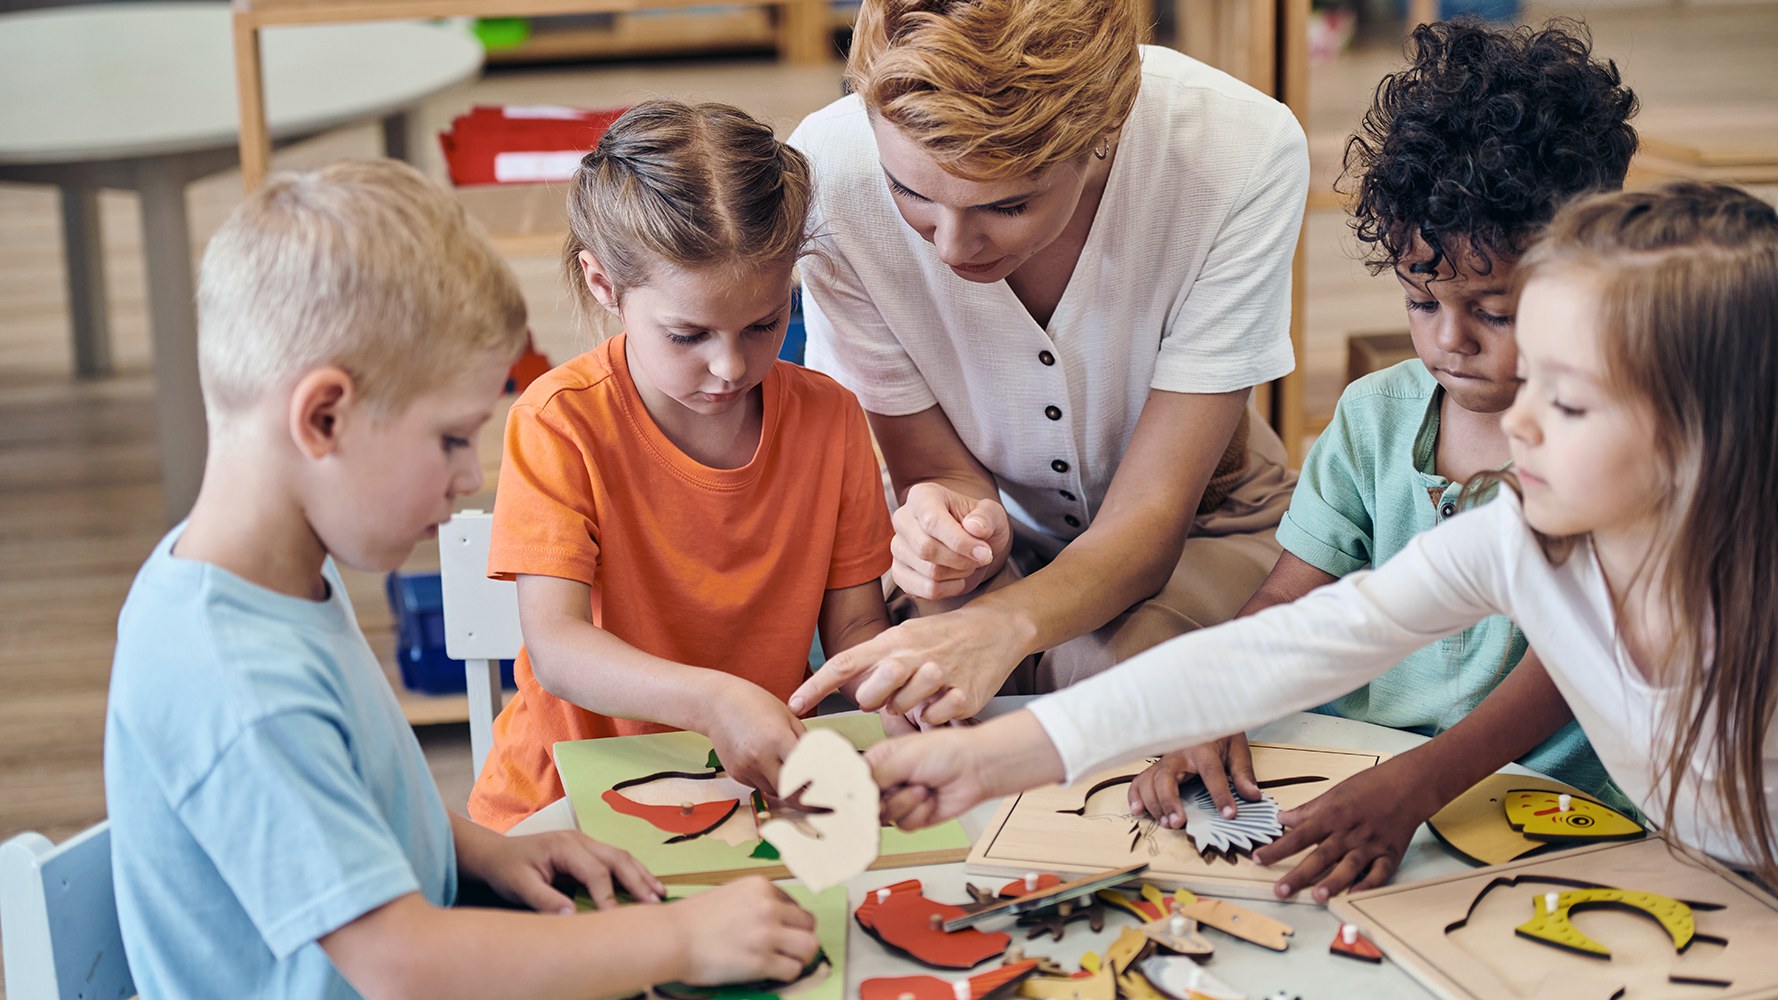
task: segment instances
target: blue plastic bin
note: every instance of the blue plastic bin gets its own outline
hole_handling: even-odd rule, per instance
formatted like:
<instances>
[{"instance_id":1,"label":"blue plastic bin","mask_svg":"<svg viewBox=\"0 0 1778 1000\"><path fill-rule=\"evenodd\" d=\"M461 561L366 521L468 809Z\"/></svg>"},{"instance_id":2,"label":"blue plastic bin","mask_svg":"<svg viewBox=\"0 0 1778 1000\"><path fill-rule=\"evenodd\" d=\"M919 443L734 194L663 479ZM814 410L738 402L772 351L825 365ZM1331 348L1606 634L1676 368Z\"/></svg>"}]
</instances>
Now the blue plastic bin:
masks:
<instances>
[{"instance_id":1,"label":"blue plastic bin","mask_svg":"<svg viewBox=\"0 0 1778 1000\"><path fill-rule=\"evenodd\" d=\"M447 657L445 650L444 623L441 580L437 573L396 573L388 574L385 582L386 594L397 625L397 656L403 685L410 690L431 694L465 693L466 689L464 661ZM502 660L501 665L502 684L509 689L515 688L512 660Z\"/></svg>"}]
</instances>

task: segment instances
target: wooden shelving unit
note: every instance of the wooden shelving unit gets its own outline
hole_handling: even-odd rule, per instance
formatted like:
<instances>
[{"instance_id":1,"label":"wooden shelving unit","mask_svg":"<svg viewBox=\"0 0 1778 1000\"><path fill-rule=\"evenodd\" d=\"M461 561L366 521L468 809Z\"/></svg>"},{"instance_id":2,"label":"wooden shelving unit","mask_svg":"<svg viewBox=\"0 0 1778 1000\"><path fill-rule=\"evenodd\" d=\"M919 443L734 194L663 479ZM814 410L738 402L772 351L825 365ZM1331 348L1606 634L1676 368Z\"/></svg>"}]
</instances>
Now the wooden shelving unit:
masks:
<instances>
[{"instance_id":1,"label":"wooden shelving unit","mask_svg":"<svg viewBox=\"0 0 1778 1000\"><path fill-rule=\"evenodd\" d=\"M670 55L770 51L777 47L781 36L775 11L765 8L721 5L682 11L660 11L532 18L530 37L518 45L489 50L489 64L513 64L580 59L614 59ZM826 42L851 26L858 4L843 2L828 6L825 19ZM810 18L819 24L823 20L817 13Z\"/></svg>"}]
</instances>

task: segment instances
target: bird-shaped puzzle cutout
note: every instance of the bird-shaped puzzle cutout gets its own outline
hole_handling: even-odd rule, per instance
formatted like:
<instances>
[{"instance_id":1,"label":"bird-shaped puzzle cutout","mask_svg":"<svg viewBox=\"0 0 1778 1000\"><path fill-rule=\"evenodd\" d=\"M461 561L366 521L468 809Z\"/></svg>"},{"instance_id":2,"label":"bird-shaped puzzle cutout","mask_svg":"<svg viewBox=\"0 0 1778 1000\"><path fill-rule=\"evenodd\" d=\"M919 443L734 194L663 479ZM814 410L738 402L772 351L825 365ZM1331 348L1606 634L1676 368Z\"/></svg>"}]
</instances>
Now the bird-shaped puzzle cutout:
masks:
<instances>
[{"instance_id":1,"label":"bird-shaped puzzle cutout","mask_svg":"<svg viewBox=\"0 0 1778 1000\"><path fill-rule=\"evenodd\" d=\"M866 761L845 737L832 729L809 729L781 765L778 787L789 790L782 806L760 822L760 835L776 849L789 872L815 893L841 883L865 871L878 857L881 838L878 789Z\"/></svg>"}]
</instances>

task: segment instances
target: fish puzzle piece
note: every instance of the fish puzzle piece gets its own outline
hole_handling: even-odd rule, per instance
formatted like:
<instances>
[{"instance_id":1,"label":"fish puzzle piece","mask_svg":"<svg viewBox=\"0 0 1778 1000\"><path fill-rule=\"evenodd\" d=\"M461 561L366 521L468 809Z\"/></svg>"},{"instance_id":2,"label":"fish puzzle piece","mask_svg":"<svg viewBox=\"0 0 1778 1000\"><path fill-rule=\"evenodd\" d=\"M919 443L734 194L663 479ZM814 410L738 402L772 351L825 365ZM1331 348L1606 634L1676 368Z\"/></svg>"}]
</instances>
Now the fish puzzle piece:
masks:
<instances>
[{"instance_id":1,"label":"fish puzzle piece","mask_svg":"<svg viewBox=\"0 0 1778 1000\"><path fill-rule=\"evenodd\" d=\"M1144 961L1140 967L1141 975L1166 997L1172 1000L1246 1000L1246 995L1221 980L1189 958L1174 956L1155 956Z\"/></svg>"},{"instance_id":2,"label":"fish puzzle piece","mask_svg":"<svg viewBox=\"0 0 1778 1000\"><path fill-rule=\"evenodd\" d=\"M1376 964L1381 964L1383 956L1379 948L1368 938L1363 935L1355 924L1343 923L1329 946L1329 953Z\"/></svg>"},{"instance_id":3,"label":"fish puzzle piece","mask_svg":"<svg viewBox=\"0 0 1778 1000\"><path fill-rule=\"evenodd\" d=\"M1692 908L1684 902L1654 893L1599 887L1536 894L1532 899L1534 914L1532 919L1514 929L1520 936L1581 954L1609 958L1611 954L1608 949L1573 926L1570 917L1574 910L1598 907L1613 907L1644 913L1656 920L1669 934L1676 950L1682 952L1694 941L1695 923Z\"/></svg>"},{"instance_id":4,"label":"fish puzzle piece","mask_svg":"<svg viewBox=\"0 0 1778 1000\"><path fill-rule=\"evenodd\" d=\"M1286 950L1294 930L1289 925L1225 900L1202 898L1182 889L1176 891L1173 906L1176 911L1200 923L1249 942L1277 951Z\"/></svg>"},{"instance_id":5,"label":"fish puzzle piece","mask_svg":"<svg viewBox=\"0 0 1778 1000\"><path fill-rule=\"evenodd\" d=\"M817 893L864 872L877 858L882 837L879 816L880 794L867 763L847 738L832 729L809 729L784 760L778 780L779 787L795 789L789 801L797 816L766 819L759 827L760 836L775 848L791 874Z\"/></svg>"},{"instance_id":6,"label":"fish puzzle piece","mask_svg":"<svg viewBox=\"0 0 1778 1000\"><path fill-rule=\"evenodd\" d=\"M1183 830L1202 855L1247 853L1276 839L1283 834L1277 801L1268 794L1252 802L1235 795L1237 815L1232 818L1223 816L1200 778L1194 778L1180 789L1184 820Z\"/></svg>"},{"instance_id":7,"label":"fish puzzle piece","mask_svg":"<svg viewBox=\"0 0 1778 1000\"><path fill-rule=\"evenodd\" d=\"M1508 823L1528 839L1549 842L1585 842L1633 839L1646 833L1641 825L1605 805L1579 795L1531 789L1512 789L1507 792L1504 807Z\"/></svg>"},{"instance_id":8,"label":"fish puzzle piece","mask_svg":"<svg viewBox=\"0 0 1778 1000\"><path fill-rule=\"evenodd\" d=\"M962 908L928 899L921 894L922 884L917 880L908 880L870 892L853 914L859 925L885 945L924 964L939 968L968 969L1005 952L1011 941L1010 936L1002 932L985 932L972 928L951 932L942 931L943 922L965 913Z\"/></svg>"},{"instance_id":9,"label":"fish puzzle piece","mask_svg":"<svg viewBox=\"0 0 1778 1000\"><path fill-rule=\"evenodd\" d=\"M1214 950L1213 944L1197 931L1198 923L1182 913L1175 912L1166 917L1143 924L1140 932L1161 947L1178 954L1202 958L1210 956Z\"/></svg>"},{"instance_id":10,"label":"fish puzzle piece","mask_svg":"<svg viewBox=\"0 0 1778 1000\"><path fill-rule=\"evenodd\" d=\"M1013 994L1020 983L1034 973L1040 964L1035 958L1008 963L958 982L951 982L932 976L919 976L869 979L860 984L859 1000L957 1000L966 995L971 1000L993 1000ZM967 993L960 991L958 986L964 986Z\"/></svg>"}]
</instances>

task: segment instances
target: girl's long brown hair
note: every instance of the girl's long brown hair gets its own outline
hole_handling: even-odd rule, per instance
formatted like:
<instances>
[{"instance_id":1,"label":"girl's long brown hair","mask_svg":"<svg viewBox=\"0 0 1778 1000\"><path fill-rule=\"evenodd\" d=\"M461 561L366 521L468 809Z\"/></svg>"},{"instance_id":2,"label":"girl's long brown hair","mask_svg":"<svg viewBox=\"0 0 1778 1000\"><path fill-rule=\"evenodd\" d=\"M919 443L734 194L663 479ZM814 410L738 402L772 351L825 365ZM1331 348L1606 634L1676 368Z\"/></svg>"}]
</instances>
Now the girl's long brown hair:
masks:
<instances>
[{"instance_id":1,"label":"girl's long brown hair","mask_svg":"<svg viewBox=\"0 0 1778 1000\"><path fill-rule=\"evenodd\" d=\"M1653 189L1593 195L1566 206L1519 264L1519 283L1553 272L1581 274L1597 292L1604 365L1609 385L1646 403L1657 427L1650 445L1670 482L1657 542L1637 576L1655 582L1678 633L1667 652L1675 669L1671 713L1662 721L1654 765L1670 819L1696 759L1715 772L1715 787L1699 795L1706 809L1713 797L1760 879L1778 886L1778 844L1767 804L1763 752L1778 703L1778 618L1771 606L1778 593L1778 213L1768 204L1727 185L1676 182ZM1564 539L1548 539L1545 554L1560 562Z\"/></svg>"}]
</instances>

